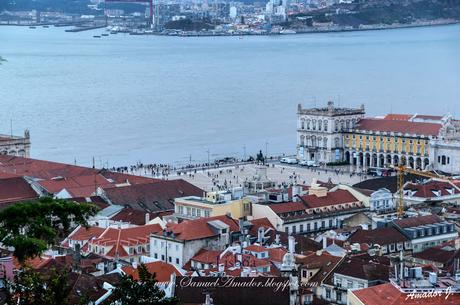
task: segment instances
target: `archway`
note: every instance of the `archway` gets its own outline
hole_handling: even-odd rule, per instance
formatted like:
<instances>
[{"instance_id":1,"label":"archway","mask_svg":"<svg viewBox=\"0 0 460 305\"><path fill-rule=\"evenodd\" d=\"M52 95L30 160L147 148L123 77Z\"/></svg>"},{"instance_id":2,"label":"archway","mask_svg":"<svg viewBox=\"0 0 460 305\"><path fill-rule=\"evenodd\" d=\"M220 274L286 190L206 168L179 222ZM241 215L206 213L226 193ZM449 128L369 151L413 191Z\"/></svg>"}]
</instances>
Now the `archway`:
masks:
<instances>
[{"instance_id":1,"label":"archway","mask_svg":"<svg viewBox=\"0 0 460 305\"><path fill-rule=\"evenodd\" d=\"M408 164L408 168L409 167L413 169L415 169L414 157L413 159L413 157L409 157L408 162L409 160Z\"/></svg>"},{"instance_id":2,"label":"archway","mask_svg":"<svg viewBox=\"0 0 460 305\"><path fill-rule=\"evenodd\" d=\"M428 168L427 167L429 166L429 159L428 158L424 158L423 167L424 170Z\"/></svg>"},{"instance_id":3,"label":"archway","mask_svg":"<svg viewBox=\"0 0 460 305\"><path fill-rule=\"evenodd\" d=\"M421 170L422 168L422 162L421 158L417 157L419 158L416 158L416 169Z\"/></svg>"}]
</instances>

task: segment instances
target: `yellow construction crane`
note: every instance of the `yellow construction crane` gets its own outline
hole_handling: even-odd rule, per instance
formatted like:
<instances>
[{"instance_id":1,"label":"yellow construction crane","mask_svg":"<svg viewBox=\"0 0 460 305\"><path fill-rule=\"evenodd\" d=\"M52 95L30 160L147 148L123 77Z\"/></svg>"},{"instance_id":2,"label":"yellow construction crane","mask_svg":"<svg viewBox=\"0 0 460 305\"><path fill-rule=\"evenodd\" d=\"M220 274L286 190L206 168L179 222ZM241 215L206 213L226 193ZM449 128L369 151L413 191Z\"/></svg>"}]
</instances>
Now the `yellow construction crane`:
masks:
<instances>
[{"instance_id":1,"label":"yellow construction crane","mask_svg":"<svg viewBox=\"0 0 460 305\"><path fill-rule=\"evenodd\" d=\"M431 178L437 181L447 182L451 184L455 188L460 192L460 187L453 183L452 178L434 173L426 171L422 171L409 168L404 165L399 165L395 166L390 164L390 168L395 169L397 172L398 199L397 206L397 214L400 219L404 214L404 175L407 173L426 177Z\"/></svg>"}]
</instances>

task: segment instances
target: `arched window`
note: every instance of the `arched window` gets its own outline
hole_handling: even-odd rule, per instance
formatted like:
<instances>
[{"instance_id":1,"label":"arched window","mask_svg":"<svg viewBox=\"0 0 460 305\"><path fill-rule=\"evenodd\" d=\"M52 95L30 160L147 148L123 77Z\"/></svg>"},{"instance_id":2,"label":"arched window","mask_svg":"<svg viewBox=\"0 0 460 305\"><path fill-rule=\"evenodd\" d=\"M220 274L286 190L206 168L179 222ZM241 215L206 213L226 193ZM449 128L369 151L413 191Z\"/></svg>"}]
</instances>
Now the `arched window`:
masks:
<instances>
[{"instance_id":1,"label":"arched window","mask_svg":"<svg viewBox=\"0 0 460 305\"><path fill-rule=\"evenodd\" d=\"M350 127L350 120L346 120L346 128L349 129Z\"/></svg>"},{"instance_id":2,"label":"arched window","mask_svg":"<svg viewBox=\"0 0 460 305\"><path fill-rule=\"evenodd\" d=\"M327 148L327 142L328 140L325 136L323 139L323 147L326 148Z\"/></svg>"},{"instance_id":3,"label":"arched window","mask_svg":"<svg viewBox=\"0 0 460 305\"><path fill-rule=\"evenodd\" d=\"M304 146L305 144L305 137L306 136L302 135L300 137L300 146Z\"/></svg>"},{"instance_id":4,"label":"arched window","mask_svg":"<svg viewBox=\"0 0 460 305\"><path fill-rule=\"evenodd\" d=\"M339 121L337 120L335 120L335 131L338 131L339 127Z\"/></svg>"},{"instance_id":5,"label":"arched window","mask_svg":"<svg viewBox=\"0 0 460 305\"><path fill-rule=\"evenodd\" d=\"M301 129L304 129L305 127L305 122L303 118L301 121Z\"/></svg>"},{"instance_id":6,"label":"arched window","mask_svg":"<svg viewBox=\"0 0 460 305\"><path fill-rule=\"evenodd\" d=\"M328 131L328 121L326 120L324 120L324 131Z\"/></svg>"},{"instance_id":7,"label":"arched window","mask_svg":"<svg viewBox=\"0 0 460 305\"><path fill-rule=\"evenodd\" d=\"M446 157L444 154L441 159L441 163L442 165L446 165Z\"/></svg>"},{"instance_id":8,"label":"arched window","mask_svg":"<svg viewBox=\"0 0 460 305\"><path fill-rule=\"evenodd\" d=\"M316 147L316 136L312 136L311 139L311 143L312 147Z\"/></svg>"},{"instance_id":9,"label":"arched window","mask_svg":"<svg viewBox=\"0 0 460 305\"><path fill-rule=\"evenodd\" d=\"M318 122L318 130L321 131L322 129L322 122L320 119Z\"/></svg>"},{"instance_id":10,"label":"arched window","mask_svg":"<svg viewBox=\"0 0 460 305\"><path fill-rule=\"evenodd\" d=\"M307 121L307 130L310 130L310 124L311 122L309 118Z\"/></svg>"},{"instance_id":11,"label":"arched window","mask_svg":"<svg viewBox=\"0 0 460 305\"><path fill-rule=\"evenodd\" d=\"M344 130L345 124L343 120L341 120L340 123L340 130Z\"/></svg>"},{"instance_id":12,"label":"arched window","mask_svg":"<svg viewBox=\"0 0 460 305\"><path fill-rule=\"evenodd\" d=\"M312 121L312 129L315 130L316 130L316 121L314 118Z\"/></svg>"},{"instance_id":13,"label":"arched window","mask_svg":"<svg viewBox=\"0 0 460 305\"><path fill-rule=\"evenodd\" d=\"M339 139L337 136L335 139L335 148L338 148L339 146Z\"/></svg>"}]
</instances>

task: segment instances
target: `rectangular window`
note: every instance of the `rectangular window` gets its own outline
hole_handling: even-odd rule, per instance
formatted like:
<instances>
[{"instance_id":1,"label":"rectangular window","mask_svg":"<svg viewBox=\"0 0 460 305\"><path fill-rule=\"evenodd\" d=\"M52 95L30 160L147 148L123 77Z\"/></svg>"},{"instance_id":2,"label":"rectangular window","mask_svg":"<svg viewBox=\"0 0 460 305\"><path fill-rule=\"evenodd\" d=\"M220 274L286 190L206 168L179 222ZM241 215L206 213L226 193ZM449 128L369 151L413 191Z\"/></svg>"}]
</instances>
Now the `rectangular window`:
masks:
<instances>
[{"instance_id":1,"label":"rectangular window","mask_svg":"<svg viewBox=\"0 0 460 305\"><path fill-rule=\"evenodd\" d=\"M300 232L303 232L304 230L304 226L302 223L300 226Z\"/></svg>"},{"instance_id":2,"label":"rectangular window","mask_svg":"<svg viewBox=\"0 0 460 305\"><path fill-rule=\"evenodd\" d=\"M309 222L307 225L307 231L308 233L311 229L311 226Z\"/></svg>"},{"instance_id":3,"label":"rectangular window","mask_svg":"<svg viewBox=\"0 0 460 305\"><path fill-rule=\"evenodd\" d=\"M179 265L179 258L176 258L176 264Z\"/></svg>"}]
</instances>

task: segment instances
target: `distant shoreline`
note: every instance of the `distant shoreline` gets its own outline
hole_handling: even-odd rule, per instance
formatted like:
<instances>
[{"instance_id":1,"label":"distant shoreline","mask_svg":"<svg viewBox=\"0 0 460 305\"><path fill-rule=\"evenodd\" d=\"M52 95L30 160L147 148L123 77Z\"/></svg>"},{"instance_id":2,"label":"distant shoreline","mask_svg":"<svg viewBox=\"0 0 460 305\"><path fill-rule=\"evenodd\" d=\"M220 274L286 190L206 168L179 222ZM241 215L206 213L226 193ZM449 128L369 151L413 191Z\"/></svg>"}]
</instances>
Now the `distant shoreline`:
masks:
<instances>
[{"instance_id":1,"label":"distant shoreline","mask_svg":"<svg viewBox=\"0 0 460 305\"><path fill-rule=\"evenodd\" d=\"M358 28L341 27L331 28L320 28L300 30L290 29L284 29L288 32L268 32L264 33L250 32L238 32L234 33L218 32L203 32L183 31L177 30L177 33L171 32L167 33L161 32L130 32L130 35L141 36L148 36L152 35L157 36L195 37L216 37L239 36L276 36L309 34L332 33L354 32L367 31L375 31L390 30L412 28L428 27L452 25L460 24L460 20L450 20L438 20L434 21L418 22L410 24L374 25ZM0 23L0 26L36 27L50 26L59 27L70 27L73 25L51 24L6 24ZM66 30L66 32L76 32L89 30L93 30L96 26L89 26L87 27L75 27L70 30Z\"/></svg>"}]
</instances>

